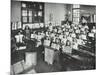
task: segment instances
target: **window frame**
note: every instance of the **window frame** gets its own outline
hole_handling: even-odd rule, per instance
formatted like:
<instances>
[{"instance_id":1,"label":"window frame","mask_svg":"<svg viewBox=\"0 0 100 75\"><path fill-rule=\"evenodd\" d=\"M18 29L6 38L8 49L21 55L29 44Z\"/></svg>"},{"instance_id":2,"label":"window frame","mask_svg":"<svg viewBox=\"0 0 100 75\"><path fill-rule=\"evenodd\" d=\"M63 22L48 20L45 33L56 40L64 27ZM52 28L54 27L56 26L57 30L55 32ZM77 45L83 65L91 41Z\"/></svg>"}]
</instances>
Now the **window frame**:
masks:
<instances>
[{"instance_id":1,"label":"window frame","mask_svg":"<svg viewBox=\"0 0 100 75\"><path fill-rule=\"evenodd\" d=\"M74 24L74 20L76 17L79 21L80 20L80 5L78 4L73 4L72 7L72 21ZM79 12L74 13L74 10L78 10ZM74 5L79 5L79 7L74 7ZM74 16L74 14L79 15L79 16ZM80 22L78 21L77 21L78 23Z\"/></svg>"},{"instance_id":2,"label":"window frame","mask_svg":"<svg viewBox=\"0 0 100 75\"><path fill-rule=\"evenodd\" d=\"M21 20L22 24L28 24L26 23L30 24L35 23L39 23L39 21L42 23L44 23L44 3L43 2L23 2L22 0L21 4ZM23 16L23 11L22 13L23 10L27 10L27 16ZM27 22L23 22L23 17L27 17ZM41 11L42 12L42 16L38 16L38 12ZM29 11L32 11L32 16L29 16ZM23 5L25 3L26 5L26 7L22 7L22 3ZM29 18L29 17L33 17L31 18L32 20L30 23ZM40 9L40 6L42 6L42 9ZM34 16L35 12L37 16ZM42 18L43 18L43 20L38 20Z\"/></svg>"}]
</instances>

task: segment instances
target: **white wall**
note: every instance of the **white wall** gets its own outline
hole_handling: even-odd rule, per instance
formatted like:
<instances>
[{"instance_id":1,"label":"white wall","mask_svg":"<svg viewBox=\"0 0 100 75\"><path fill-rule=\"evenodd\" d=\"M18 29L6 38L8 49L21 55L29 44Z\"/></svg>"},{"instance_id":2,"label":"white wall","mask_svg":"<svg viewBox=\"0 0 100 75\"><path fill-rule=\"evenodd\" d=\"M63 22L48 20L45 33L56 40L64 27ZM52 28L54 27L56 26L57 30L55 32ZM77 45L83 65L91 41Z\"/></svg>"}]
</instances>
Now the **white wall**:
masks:
<instances>
[{"instance_id":1,"label":"white wall","mask_svg":"<svg viewBox=\"0 0 100 75\"><path fill-rule=\"evenodd\" d=\"M21 21L21 2L19 1L12 1L11 4L11 22L14 22Z\"/></svg>"},{"instance_id":2,"label":"white wall","mask_svg":"<svg viewBox=\"0 0 100 75\"><path fill-rule=\"evenodd\" d=\"M44 20L46 24L49 22L49 17L52 12L53 16L53 22L60 23L61 23L61 20L62 22L65 18L66 10L66 5L62 4L50 3L45 3L45 20Z\"/></svg>"},{"instance_id":3,"label":"white wall","mask_svg":"<svg viewBox=\"0 0 100 75\"><path fill-rule=\"evenodd\" d=\"M60 25L61 21L65 20L65 14L69 13L67 12L70 11L71 11L71 5L69 5L58 3L45 3L44 12L44 22L47 23L49 22L49 17L52 12L53 16L53 22L55 23L59 23ZM14 22L21 21L21 2L19 1L12 1L11 4L11 22ZM71 17L70 15L70 19L71 21Z\"/></svg>"}]
</instances>

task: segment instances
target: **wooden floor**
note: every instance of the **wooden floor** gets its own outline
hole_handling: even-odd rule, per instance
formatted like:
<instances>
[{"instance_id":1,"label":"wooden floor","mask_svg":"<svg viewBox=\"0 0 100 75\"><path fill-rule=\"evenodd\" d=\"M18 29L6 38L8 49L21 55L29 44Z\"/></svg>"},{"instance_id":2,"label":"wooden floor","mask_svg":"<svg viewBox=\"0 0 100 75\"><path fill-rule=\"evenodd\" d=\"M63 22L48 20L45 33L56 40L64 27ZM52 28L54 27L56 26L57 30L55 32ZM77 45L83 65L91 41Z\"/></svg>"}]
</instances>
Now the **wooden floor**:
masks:
<instances>
[{"instance_id":1,"label":"wooden floor","mask_svg":"<svg viewBox=\"0 0 100 75\"><path fill-rule=\"evenodd\" d=\"M40 55L37 60L37 64L35 65L33 65L29 66L25 65L25 50L18 50L20 51L15 51L15 52L11 54L11 66L12 70L14 73L14 75L16 70L14 70L14 68L18 70L17 72L21 74L25 74L30 73L30 74L37 73L41 73L54 72L69 71L85 70L91 70L96 68L95 65L95 56L90 55L92 54L89 55L87 52L87 54L83 54L85 53L77 50L75 51L73 56L71 55L67 55L65 54L63 58L64 62L55 61L53 64L54 65L46 64L48 63L44 61L44 59L43 55ZM86 58L86 63L84 59L84 63L83 61L78 61L83 59L82 57ZM83 48L82 46L83 50L85 49L84 45ZM38 48L38 49L42 49L40 48L42 47ZM87 48L86 48L86 49L90 50ZM19 69L20 67L20 71ZM91 60L88 60L89 59Z\"/></svg>"}]
</instances>

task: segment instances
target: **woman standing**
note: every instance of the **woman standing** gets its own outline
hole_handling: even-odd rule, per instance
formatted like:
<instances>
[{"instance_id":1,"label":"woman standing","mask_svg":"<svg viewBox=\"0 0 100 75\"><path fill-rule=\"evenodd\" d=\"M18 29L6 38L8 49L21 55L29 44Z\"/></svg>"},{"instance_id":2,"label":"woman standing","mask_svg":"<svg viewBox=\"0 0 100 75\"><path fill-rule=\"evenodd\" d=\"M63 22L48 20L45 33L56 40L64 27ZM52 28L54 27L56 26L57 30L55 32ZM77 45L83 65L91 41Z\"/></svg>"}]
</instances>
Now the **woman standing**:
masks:
<instances>
[{"instance_id":1,"label":"woman standing","mask_svg":"<svg viewBox=\"0 0 100 75\"><path fill-rule=\"evenodd\" d=\"M29 26L26 26L24 32L25 36L25 40L27 51L31 51L32 49L31 36L31 32Z\"/></svg>"},{"instance_id":2,"label":"woman standing","mask_svg":"<svg viewBox=\"0 0 100 75\"><path fill-rule=\"evenodd\" d=\"M31 34L31 32L29 26L26 26L24 32L25 30L25 39L30 40Z\"/></svg>"}]
</instances>

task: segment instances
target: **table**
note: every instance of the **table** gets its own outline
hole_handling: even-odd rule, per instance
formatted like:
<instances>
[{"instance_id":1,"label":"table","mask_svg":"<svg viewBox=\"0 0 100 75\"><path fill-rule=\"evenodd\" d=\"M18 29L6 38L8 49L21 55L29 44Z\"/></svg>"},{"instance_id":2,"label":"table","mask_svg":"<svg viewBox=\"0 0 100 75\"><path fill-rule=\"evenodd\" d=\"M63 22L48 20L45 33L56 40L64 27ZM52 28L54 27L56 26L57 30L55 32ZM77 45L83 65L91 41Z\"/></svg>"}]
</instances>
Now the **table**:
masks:
<instances>
[{"instance_id":1,"label":"table","mask_svg":"<svg viewBox=\"0 0 100 75\"><path fill-rule=\"evenodd\" d=\"M47 61L47 63L52 65L53 64L54 54L54 49L49 47L45 46L45 57L44 58L46 63Z\"/></svg>"}]
</instances>

